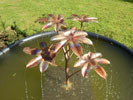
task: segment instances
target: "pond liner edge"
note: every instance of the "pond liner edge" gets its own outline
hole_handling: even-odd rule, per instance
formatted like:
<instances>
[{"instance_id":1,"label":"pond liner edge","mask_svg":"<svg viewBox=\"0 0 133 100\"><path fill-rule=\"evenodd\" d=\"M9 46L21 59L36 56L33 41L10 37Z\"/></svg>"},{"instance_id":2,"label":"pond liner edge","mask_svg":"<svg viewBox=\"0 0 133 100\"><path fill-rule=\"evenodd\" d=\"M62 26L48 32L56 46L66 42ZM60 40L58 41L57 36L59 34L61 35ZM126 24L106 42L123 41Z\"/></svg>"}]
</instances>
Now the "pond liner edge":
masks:
<instances>
[{"instance_id":1,"label":"pond liner edge","mask_svg":"<svg viewBox=\"0 0 133 100\"><path fill-rule=\"evenodd\" d=\"M133 56L133 50L132 50L126 46L118 42L117 41L107 37L94 33L90 32L87 32L90 36L99 40L102 40L116 46L124 50Z\"/></svg>"},{"instance_id":2,"label":"pond liner edge","mask_svg":"<svg viewBox=\"0 0 133 100\"><path fill-rule=\"evenodd\" d=\"M5 48L1 50L0 51L0 56L7 53L9 51L11 51L9 50L18 45L20 45L30 40L41 37L42 36L56 34L56 32L54 31L47 31L49 32L44 32L35 34L28 37L26 37L20 40L18 40L13 43L9 45ZM90 32L86 32L88 33L88 36L90 36L99 40L102 40L117 46L121 48L122 49L123 49L127 52L133 56L133 51L124 45L114 40L101 35L94 33Z\"/></svg>"}]
</instances>

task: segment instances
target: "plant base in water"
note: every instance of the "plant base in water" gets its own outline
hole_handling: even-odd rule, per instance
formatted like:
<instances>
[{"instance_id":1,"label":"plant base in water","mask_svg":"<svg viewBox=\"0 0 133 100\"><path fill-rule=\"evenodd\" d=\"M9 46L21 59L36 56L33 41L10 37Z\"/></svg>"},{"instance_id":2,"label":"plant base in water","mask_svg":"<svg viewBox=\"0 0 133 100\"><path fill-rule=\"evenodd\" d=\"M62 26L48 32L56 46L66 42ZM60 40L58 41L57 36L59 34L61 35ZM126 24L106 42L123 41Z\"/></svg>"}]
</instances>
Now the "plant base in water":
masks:
<instances>
[{"instance_id":1,"label":"plant base in water","mask_svg":"<svg viewBox=\"0 0 133 100\"><path fill-rule=\"evenodd\" d=\"M63 88L68 91L68 90L72 89L73 84L71 83L73 82L68 81L67 85L66 82L62 85Z\"/></svg>"}]
</instances>

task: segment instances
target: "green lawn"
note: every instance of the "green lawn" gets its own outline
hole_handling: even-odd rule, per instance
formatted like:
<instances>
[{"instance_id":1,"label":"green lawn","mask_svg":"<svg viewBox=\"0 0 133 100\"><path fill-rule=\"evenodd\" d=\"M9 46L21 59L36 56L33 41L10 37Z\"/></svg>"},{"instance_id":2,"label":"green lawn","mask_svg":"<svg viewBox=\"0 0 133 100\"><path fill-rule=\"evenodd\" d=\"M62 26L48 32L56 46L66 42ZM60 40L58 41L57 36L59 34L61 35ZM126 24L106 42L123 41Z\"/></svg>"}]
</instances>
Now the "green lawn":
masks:
<instances>
[{"instance_id":1,"label":"green lawn","mask_svg":"<svg viewBox=\"0 0 133 100\"><path fill-rule=\"evenodd\" d=\"M31 35L41 31L41 25L37 23L33 22L43 14L50 14L48 13L55 14L61 14L65 17L67 18L68 17L72 15L70 14L78 14L80 15L85 14L90 16L97 17L99 22L98 24L94 23L89 24L88 27L86 24L84 29L87 31L92 32L98 33L118 41L123 44L132 49L133 49L133 4L132 0L0 0L0 15L5 23L6 23L6 26L11 26L15 20L18 27L21 31L25 31L27 35ZM78 22L66 21L67 22L69 26L78 25ZM2 30L1 23L0 25L0 30ZM47 31L50 30L49 28Z\"/></svg>"}]
</instances>

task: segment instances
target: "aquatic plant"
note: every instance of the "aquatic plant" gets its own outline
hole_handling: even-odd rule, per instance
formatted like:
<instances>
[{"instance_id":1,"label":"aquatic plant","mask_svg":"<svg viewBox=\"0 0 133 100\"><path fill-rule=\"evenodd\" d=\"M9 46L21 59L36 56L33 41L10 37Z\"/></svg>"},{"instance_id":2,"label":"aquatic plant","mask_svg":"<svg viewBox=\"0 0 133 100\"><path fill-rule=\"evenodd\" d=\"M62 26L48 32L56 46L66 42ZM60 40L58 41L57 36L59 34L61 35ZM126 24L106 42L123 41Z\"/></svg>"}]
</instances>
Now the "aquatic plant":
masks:
<instances>
[{"instance_id":1,"label":"aquatic plant","mask_svg":"<svg viewBox=\"0 0 133 100\"><path fill-rule=\"evenodd\" d=\"M65 68L64 68L66 79L66 84L65 88L69 88L71 87L71 83L69 80L73 75L81 71L82 76L85 78L90 70L90 69L94 69L97 74L103 78L106 79L107 75L106 72L100 64L110 64L110 63L107 59L103 58L101 58L102 54L97 52L93 53L89 51L88 53L83 55L83 49L80 43L84 43L88 45L93 45L93 43L89 38L85 37L89 35L85 32L81 30L83 30L83 23L86 22L98 22L96 17L89 17L85 15L80 16L76 15L71 15L73 16L68 18L68 19L72 19L80 22L81 25L80 30L80 31L75 27L68 29L63 30L64 28L62 30L62 25L65 25L64 21L64 17L60 15L57 15L55 16L49 13L48 18L40 18L35 21L40 22L46 22L48 23L44 25L42 29L44 30L54 25L54 29L57 34L51 38L51 41L60 41L55 44L50 44L52 45L48 48L46 44L47 43L41 42L40 45L41 49L26 47L23 50L24 52L31 55L36 55L37 57L32 59L26 66L27 68L31 68L36 66L36 65L40 63L40 71L41 73L47 70L48 66L48 64L50 64L54 66L59 67L59 66L55 64L54 58L55 58L57 53L62 49L63 51L65 62ZM73 56L74 53L77 56L78 60L73 66L76 67L80 67L80 70L75 71L74 73L69 74L69 70L70 68L69 64L72 56Z\"/></svg>"}]
</instances>

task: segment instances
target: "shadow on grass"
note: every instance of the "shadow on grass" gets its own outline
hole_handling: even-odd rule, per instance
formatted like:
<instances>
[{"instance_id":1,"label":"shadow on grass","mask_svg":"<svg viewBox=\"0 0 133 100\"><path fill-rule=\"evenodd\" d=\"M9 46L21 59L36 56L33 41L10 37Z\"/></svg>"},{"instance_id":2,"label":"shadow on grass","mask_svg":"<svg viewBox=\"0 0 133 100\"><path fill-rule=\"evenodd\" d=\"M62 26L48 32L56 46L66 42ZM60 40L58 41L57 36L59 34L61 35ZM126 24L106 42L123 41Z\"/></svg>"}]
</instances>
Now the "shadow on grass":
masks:
<instances>
[{"instance_id":1,"label":"shadow on grass","mask_svg":"<svg viewBox=\"0 0 133 100\"><path fill-rule=\"evenodd\" d=\"M14 21L12 26L11 24L11 29L15 31L17 36L22 35L20 36L26 37L27 36L26 31L27 30L22 30L17 26L15 21Z\"/></svg>"},{"instance_id":2,"label":"shadow on grass","mask_svg":"<svg viewBox=\"0 0 133 100\"><path fill-rule=\"evenodd\" d=\"M120 0L122 1L129 2L133 3L133 0Z\"/></svg>"},{"instance_id":3,"label":"shadow on grass","mask_svg":"<svg viewBox=\"0 0 133 100\"><path fill-rule=\"evenodd\" d=\"M10 26L6 26L6 22L2 20L1 15L0 18L0 28L1 26L0 35L0 49L3 49L4 48L9 44L15 41L25 37L28 36L26 34L26 30L22 30L17 26L16 22L12 22L14 23Z\"/></svg>"}]
</instances>

